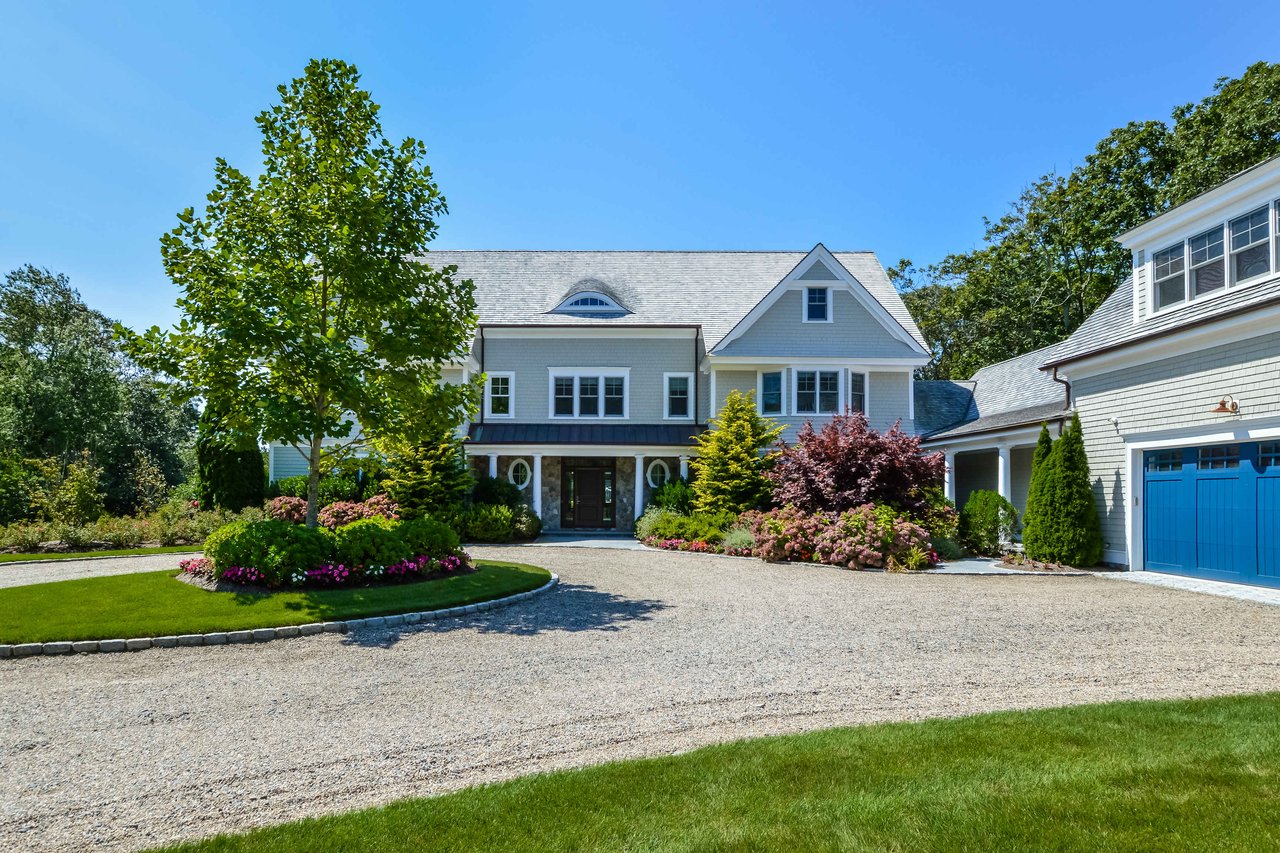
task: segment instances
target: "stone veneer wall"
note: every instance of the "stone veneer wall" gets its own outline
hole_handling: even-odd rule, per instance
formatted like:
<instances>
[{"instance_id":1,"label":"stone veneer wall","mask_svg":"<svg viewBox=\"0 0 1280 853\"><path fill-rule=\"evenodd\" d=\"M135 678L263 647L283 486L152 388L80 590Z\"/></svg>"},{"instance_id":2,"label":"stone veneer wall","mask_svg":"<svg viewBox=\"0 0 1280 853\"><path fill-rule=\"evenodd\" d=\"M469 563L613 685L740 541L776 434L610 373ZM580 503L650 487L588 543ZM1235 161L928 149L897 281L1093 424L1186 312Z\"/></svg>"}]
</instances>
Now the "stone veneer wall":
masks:
<instances>
[{"instance_id":1,"label":"stone veneer wall","mask_svg":"<svg viewBox=\"0 0 1280 853\"><path fill-rule=\"evenodd\" d=\"M615 529L628 531L634 530L635 512L635 502L634 498L636 467L634 457L615 457Z\"/></svg>"}]
</instances>

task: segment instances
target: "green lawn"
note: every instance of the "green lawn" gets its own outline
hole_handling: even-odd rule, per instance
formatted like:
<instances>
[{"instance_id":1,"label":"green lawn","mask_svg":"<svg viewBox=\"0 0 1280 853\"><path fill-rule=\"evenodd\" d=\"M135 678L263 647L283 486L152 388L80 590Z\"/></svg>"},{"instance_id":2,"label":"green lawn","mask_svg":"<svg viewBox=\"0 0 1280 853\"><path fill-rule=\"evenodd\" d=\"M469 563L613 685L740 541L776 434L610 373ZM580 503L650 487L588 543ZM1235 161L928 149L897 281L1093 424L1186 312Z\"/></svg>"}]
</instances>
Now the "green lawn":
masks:
<instances>
[{"instance_id":1,"label":"green lawn","mask_svg":"<svg viewBox=\"0 0 1280 853\"><path fill-rule=\"evenodd\" d=\"M0 563L6 563L23 561L62 559L80 559L96 557L130 556L173 553L200 553L202 549L199 545L148 547L142 548L64 553L18 553L0 554Z\"/></svg>"},{"instance_id":2,"label":"green lawn","mask_svg":"<svg viewBox=\"0 0 1280 853\"><path fill-rule=\"evenodd\" d=\"M408 584L361 589L307 590L254 595L226 592L210 592L174 579L176 572L172 570L83 579L0 589L0 643L142 637L235 630L384 615L459 606L535 589L548 581L550 573L538 567L504 563L480 563L476 573Z\"/></svg>"},{"instance_id":3,"label":"green lawn","mask_svg":"<svg viewBox=\"0 0 1280 853\"><path fill-rule=\"evenodd\" d=\"M206 851L603 850L747 851L968 850L1259 850L1280 848L1280 693L1261 696L1174 702L1137 702L846 729L728 744L665 759L626 762L534 777L327 818L313 819L169 849Z\"/></svg>"}]
</instances>

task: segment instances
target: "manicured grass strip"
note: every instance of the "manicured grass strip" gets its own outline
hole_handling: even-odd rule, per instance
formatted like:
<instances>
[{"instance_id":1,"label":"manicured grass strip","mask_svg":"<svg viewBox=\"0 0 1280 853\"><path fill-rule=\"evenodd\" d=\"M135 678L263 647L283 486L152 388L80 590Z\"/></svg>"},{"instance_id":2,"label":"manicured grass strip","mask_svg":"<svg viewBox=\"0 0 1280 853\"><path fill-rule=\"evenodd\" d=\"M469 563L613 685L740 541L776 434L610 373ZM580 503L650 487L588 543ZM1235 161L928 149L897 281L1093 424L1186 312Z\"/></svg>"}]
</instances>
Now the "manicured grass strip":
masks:
<instances>
[{"instance_id":1,"label":"manicured grass strip","mask_svg":"<svg viewBox=\"0 0 1280 853\"><path fill-rule=\"evenodd\" d=\"M202 549L200 545L172 546L82 552L60 553L32 553L0 554L0 563L33 561L57 559L80 559L97 557L135 556L142 555L176 553L199 553Z\"/></svg>"},{"instance_id":2,"label":"manicured grass strip","mask_svg":"<svg viewBox=\"0 0 1280 853\"><path fill-rule=\"evenodd\" d=\"M540 568L518 564L480 563L476 573L420 582L372 588L294 591L257 595L209 591L175 580L175 570L82 579L0 589L0 643L142 637L248 629L395 614L465 605L535 589L548 581L550 573Z\"/></svg>"},{"instance_id":3,"label":"manicured grass strip","mask_svg":"<svg viewBox=\"0 0 1280 853\"><path fill-rule=\"evenodd\" d=\"M836 730L728 744L659 760L633 761L534 777L327 818L313 819L168 849L187 851L352 851L459 850L540 851L635 850L691 851L722 850L837 851L884 850L1260 850L1280 847L1280 694L1198 701L1125 703Z\"/></svg>"}]
</instances>

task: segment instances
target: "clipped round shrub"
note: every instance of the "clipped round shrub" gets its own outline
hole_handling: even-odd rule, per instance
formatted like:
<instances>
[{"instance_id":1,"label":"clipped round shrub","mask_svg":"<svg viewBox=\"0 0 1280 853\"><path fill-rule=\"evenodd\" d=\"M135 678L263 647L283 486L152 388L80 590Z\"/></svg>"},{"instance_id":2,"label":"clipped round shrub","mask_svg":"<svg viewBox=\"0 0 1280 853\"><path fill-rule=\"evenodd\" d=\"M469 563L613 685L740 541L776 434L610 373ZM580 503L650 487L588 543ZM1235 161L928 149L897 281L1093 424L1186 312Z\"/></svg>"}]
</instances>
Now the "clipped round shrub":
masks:
<instances>
[{"instance_id":1,"label":"clipped round shrub","mask_svg":"<svg viewBox=\"0 0 1280 853\"><path fill-rule=\"evenodd\" d=\"M399 522L397 530L414 557L427 556L437 560L460 550L461 541L459 536L452 527L428 516L424 516L417 519Z\"/></svg>"},{"instance_id":2,"label":"clipped round shrub","mask_svg":"<svg viewBox=\"0 0 1280 853\"><path fill-rule=\"evenodd\" d=\"M719 544L726 530L737 521L737 516L732 512L710 513L695 513L691 515L683 515L668 509L651 507L637 523L636 534L639 539L683 540Z\"/></svg>"},{"instance_id":3,"label":"clipped round shrub","mask_svg":"<svg viewBox=\"0 0 1280 853\"><path fill-rule=\"evenodd\" d=\"M309 477L305 475L299 475L279 479L274 482L271 487L278 496L301 498L305 500L308 491Z\"/></svg>"},{"instance_id":4,"label":"clipped round shrub","mask_svg":"<svg viewBox=\"0 0 1280 853\"><path fill-rule=\"evenodd\" d=\"M261 582L273 587L285 583L330 560L334 550L334 535L325 528L313 528L278 520L237 521L216 530L206 539L204 553L212 564L215 578L223 578L229 569L253 569L262 575Z\"/></svg>"},{"instance_id":5,"label":"clipped round shrub","mask_svg":"<svg viewBox=\"0 0 1280 853\"><path fill-rule=\"evenodd\" d=\"M515 539L526 541L535 539L540 535L543 524L531 507L522 503L513 510L513 535Z\"/></svg>"},{"instance_id":6,"label":"clipped round shrub","mask_svg":"<svg viewBox=\"0 0 1280 853\"><path fill-rule=\"evenodd\" d=\"M1017 513L1010 502L995 492L987 490L977 490L970 495L960 515L960 537L963 544L977 554L991 556L998 555L1003 545L1011 540L1017 525Z\"/></svg>"},{"instance_id":7,"label":"clipped round shrub","mask_svg":"<svg viewBox=\"0 0 1280 853\"><path fill-rule=\"evenodd\" d=\"M465 511L460 518L461 531L466 539L471 541L500 543L512 541L514 533L514 518L512 509L508 506L493 504L477 504Z\"/></svg>"},{"instance_id":8,"label":"clipped round shrub","mask_svg":"<svg viewBox=\"0 0 1280 853\"><path fill-rule=\"evenodd\" d=\"M334 533L334 549L337 562L348 567L386 566L405 560L414 555L398 529L398 523L382 518L359 520L338 528Z\"/></svg>"},{"instance_id":9,"label":"clipped round shrub","mask_svg":"<svg viewBox=\"0 0 1280 853\"><path fill-rule=\"evenodd\" d=\"M271 519L298 524L302 523L306 520L307 503L305 498L290 496L283 496L272 499L268 504L267 513Z\"/></svg>"}]
</instances>

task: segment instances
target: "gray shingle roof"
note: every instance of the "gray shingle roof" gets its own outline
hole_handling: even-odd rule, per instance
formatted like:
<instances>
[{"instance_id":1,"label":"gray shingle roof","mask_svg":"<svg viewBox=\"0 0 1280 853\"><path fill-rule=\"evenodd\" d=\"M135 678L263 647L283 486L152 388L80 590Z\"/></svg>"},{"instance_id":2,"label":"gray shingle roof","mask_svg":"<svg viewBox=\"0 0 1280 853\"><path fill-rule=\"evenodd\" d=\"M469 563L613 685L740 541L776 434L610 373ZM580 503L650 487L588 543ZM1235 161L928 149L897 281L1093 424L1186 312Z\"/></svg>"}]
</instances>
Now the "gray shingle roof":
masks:
<instances>
[{"instance_id":1,"label":"gray shingle roof","mask_svg":"<svg viewBox=\"0 0 1280 853\"><path fill-rule=\"evenodd\" d=\"M1153 317L1149 316L1135 323L1133 319L1133 278L1124 281L1084 323L1064 342L1056 346L1043 364L1050 366L1076 360L1098 352L1170 333L1189 325L1244 311L1280 300L1280 279L1253 286L1243 287L1211 298L1193 302L1181 308Z\"/></svg>"},{"instance_id":2,"label":"gray shingle roof","mask_svg":"<svg viewBox=\"0 0 1280 853\"><path fill-rule=\"evenodd\" d=\"M974 383L966 381L936 380L919 380L914 384L915 406L915 427L920 434L926 436L942 431L977 417L973 393Z\"/></svg>"},{"instance_id":3,"label":"gray shingle roof","mask_svg":"<svg viewBox=\"0 0 1280 853\"><path fill-rule=\"evenodd\" d=\"M965 383L918 382L916 400L917 427L930 441L1037 423L1063 416L1066 409L1065 388L1039 367L1062 344L1056 344L982 368ZM963 396L960 389L966 386L971 389L969 406L962 416L947 423L941 423L943 415L956 411ZM922 385L924 394L923 411L921 393Z\"/></svg>"},{"instance_id":4,"label":"gray shingle roof","mask_svg":"<svg viewBox=\"0 0 1280 853\"><path fill-rule=\"evenodd\" d=\"M529 251L443 250L430 252L424 259L433 266L456 265L461 276L475 281L480 323L487 325L569 325L604 326L701 324L709 351L807 255L808 251ZM835 252L834 256L926 350L928 345L873 252ZM602 288L581 286L585 279L602 283L632 313L608 317L550 313L571 291Z\"/></svg>"}]
</instances>

